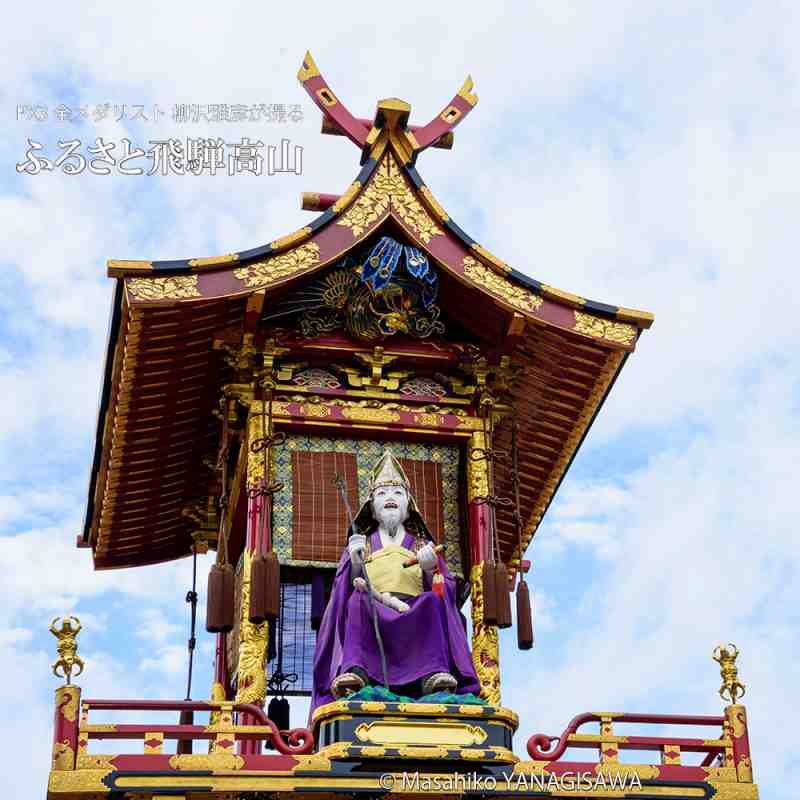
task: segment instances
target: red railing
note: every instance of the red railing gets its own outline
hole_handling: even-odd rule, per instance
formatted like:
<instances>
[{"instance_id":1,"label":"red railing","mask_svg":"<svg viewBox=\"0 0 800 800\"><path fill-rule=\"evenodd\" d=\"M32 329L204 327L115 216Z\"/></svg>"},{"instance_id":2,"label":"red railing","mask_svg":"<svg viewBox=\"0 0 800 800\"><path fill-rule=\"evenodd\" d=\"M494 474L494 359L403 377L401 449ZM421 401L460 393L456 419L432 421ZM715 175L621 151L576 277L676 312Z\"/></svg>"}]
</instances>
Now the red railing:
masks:
<instances>
[{"instance_id":1,"label":"red railing","mask_svg":"<svg viewBox=\"0 0 800 800\"><path fill-rule=\"evenodd\" d=\"M532 759L542 761L557 761L568 748L597 749L600 762L616 761L620 750L651 750L660 752L662 764L681 765L680 752L704 753L705 757L700 766L709 766L717 756L722 755L726 763L732 762L734 742L731 738L726 717L722 716L695 716L592 712L579 715L572 719L559 737L537 734L530 737L527 743L527 751ZM626 736L614 735L613 723L632 723L666 725L703 726L720 727L722 735L719 739L648 736ZM578 727L593 722L600 722L600 734L578 734Z\"/></svg>"},{"instance_id":2,"label":"red railing","mask_svg":"<svg viewBox=\"0 0 800 800\"><path fill-rule=\"evenodd\" d=\"M237 742L245 741L256 742L269 741L280 754L289 755L309 753L314 749L314 736L308 728L280 731L259 706L252 704L239 704L231 702L122 700L86 699L81 703L82 711L78 736L84 743L94 739L143 740L146 752L159 753L164 740L177 740L184 742L199 740L213 741L212 750L231 752ZM211 724L207 726L190 724L111 724L91 725L88 721L89 710L120 711L146 711L211 712ZM240 725L233 722L233 713L248 715L257 721L258 725Z\"/></svg>"}]
</instances>

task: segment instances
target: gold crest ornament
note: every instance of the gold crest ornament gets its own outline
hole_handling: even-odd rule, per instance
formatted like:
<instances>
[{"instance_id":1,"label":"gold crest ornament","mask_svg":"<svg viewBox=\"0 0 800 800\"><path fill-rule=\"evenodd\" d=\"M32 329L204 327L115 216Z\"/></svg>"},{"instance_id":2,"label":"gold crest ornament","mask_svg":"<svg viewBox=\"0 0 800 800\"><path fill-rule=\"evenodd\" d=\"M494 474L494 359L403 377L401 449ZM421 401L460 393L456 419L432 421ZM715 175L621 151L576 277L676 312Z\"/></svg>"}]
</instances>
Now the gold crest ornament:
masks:
<instances>
[{"instance_id":1,"label":"gold crest ornament","mask_svg":"<svg viewBox=\"0 0 800 800\"><path fill-rule=\"evenodd\" d=\"M59 667L62 675L65 679L67 685L71 684L72 671L77 667L76 676L82 674L84 667L84 662L77 654L78 647L76 638L82 627L78 618L73 616L64 616L62 620L60 630L55 627L58 617L54 618L49 629L58 640L57 649L59 658L52 664L53 673L59 678Z\"/></svg>"},{"instance_id":2,"label":"gold crest ornament","mask_svg":"<svg viewBox=\"0 0 800 800\"><path fill-rule=\"evenodd\" d=\"M732 704L736 704L738 698L744 696L746 690L744 685L738 679L738 670L735 664L739 651L735 644L718 645L713 652L712 658L720 664L720 672L723 682L719 690L719 695L723 700L729 699Z\"/></svg>"}]
</instances>

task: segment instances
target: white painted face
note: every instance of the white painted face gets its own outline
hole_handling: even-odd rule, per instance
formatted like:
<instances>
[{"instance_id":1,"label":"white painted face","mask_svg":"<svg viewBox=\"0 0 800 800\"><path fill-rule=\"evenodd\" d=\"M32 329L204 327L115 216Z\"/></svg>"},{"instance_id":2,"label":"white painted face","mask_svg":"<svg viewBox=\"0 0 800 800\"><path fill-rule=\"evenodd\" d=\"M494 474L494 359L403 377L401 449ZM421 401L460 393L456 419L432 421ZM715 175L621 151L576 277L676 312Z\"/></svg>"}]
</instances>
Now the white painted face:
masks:
<instances>
[{"instance_id":1,"label":"white painted face","mask_svg":"<svg viewBox=\"0 0 800 800\"><path fill-rule=\"evenodd\" d=\"M381 486L373 492L372 504L373 514L378 523L390 532L394 532L400 523L405 522L408 517L408 510L409 500L407 491L403 486L395 485L393 486Z\"/></svg>"}]
</instances>

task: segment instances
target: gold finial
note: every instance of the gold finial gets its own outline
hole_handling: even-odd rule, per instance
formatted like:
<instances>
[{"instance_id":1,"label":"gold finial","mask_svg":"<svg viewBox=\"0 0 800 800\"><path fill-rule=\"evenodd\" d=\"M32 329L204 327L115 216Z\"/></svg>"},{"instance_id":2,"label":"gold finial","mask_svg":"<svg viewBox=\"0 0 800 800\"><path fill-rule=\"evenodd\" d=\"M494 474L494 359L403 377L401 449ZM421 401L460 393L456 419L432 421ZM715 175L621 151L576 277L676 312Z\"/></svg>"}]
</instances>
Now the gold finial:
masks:
<instances>
[{"instance_id":1,"label":"gold finial","mask_svg":"<svg viewBox=\"0 0 800 800\"><path fill-rule=\"evenodd\" d=\"M723 682L718 693L723 700L730 699L731 704L736 704L738 698L745 695L745 687L738 679L738 672L735 662L739 652L735 644L730 643L726 645L721 644L715 648L711 657L720 664L720 672Z\"/></svg>"},{"instance_id":2,"label":"gold finial","mask_svg":"<svg viewBox=\"0 0 800 800\"><path fill-rule=\"evenodd\" d=\"M77 668L76 676L82 674L84 667L84 662L77 654L78 647L76 638L81 629L81 624L79 618L72 616L63 616L60 630L54 626L60 617L54 618L49 629L58 640L57 650L59 658L52 665L54 675L59 676L58 668L61 667L61 674L66 680L67 685L71 684L72 669Z\"/></svg>"}]
</instances>

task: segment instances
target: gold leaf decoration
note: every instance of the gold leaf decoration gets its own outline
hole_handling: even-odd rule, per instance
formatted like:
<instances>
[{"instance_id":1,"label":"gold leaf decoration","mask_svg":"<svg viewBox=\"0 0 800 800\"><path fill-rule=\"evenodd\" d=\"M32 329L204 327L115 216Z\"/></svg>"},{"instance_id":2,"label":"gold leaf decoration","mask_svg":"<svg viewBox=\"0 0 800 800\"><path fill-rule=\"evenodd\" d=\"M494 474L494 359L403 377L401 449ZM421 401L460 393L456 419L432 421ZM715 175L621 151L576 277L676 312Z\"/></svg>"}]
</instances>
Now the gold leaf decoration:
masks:
<instances>
[{"instance_id":1,"label":"gold leaf decoration","mask_svg":"<svg viewBox=\"0 0 800 800\"><path fill-rule=\"evenodd\" d=\"M212 753L208 754L197 754L175 755L168 760L171 768L178 771L217 770L240 770L244 765L244 760L241 756L230 753Z\"/></svg>"},{"instance_id":2,"label":"gold leaf decoration","mask_svg":"<svg viewBox=\"0 0 800 800\"><path fill-rule=\"evenodd\" d=\"M493 706L500 706L500 684L498 635L496 627L485 625L483 621L483 573L484 563L473 565L470 576L472 591L472 658L481 687L480 696Z\"/></svg>"},{"instance_id":3,"label":"gold leaf decoration","mask_svg":"<svg viewBox=\"0 0 800 800\"><path fill-rule=\"evenodd\" d=\"M444 234L442 230L418 200L405 180L395 160L391 155L387 155L378 168L374 177L366 188L337 224L349 228L355 237L361 236L370 225L376 221L391 207L400 218L424 243L428 243L433 236Z\"/></svg>"},{"instance_id":4,"label":"gold leaf decoration","mask_svg":"<svg viewBox=\"0 0 800 800\"><path fill-rule=\"evenodd\" d=\"M543 302L541 297L527 289L511 282L505 278L497 274L470 256L465 256L463 262L465 275L471 280L514 307L525 312L532 312L539 308Z\"/></svg>"},{"instance_id":5,"label":"gold leaf decoration","mask_svg":"<svg viewBox=\"0 0 800 800\"><path fill-rule=\"evenodd\" d=\"M201 296L198 286L198 276L193 274L188 276L175 276L159 278L137 278L129 279L126 283L127 288L137 300L154 301L173 299L187 299Z\"/></svg>"},{"instance_id":6,"label":"gold leaf decoration","mask_svg":"<svg viewBox=\"0 0 800 800\"><path fill-rule=\"evenodd\" d=\"M629 346L635 340L637 328L631 325L593 316L579 311L575 311L575 324L574 331L594 338L601 339Z\"/></svg>"},{"instance_id":7,"label":"gold leaf decoration","mask_svg":"<svg viewBox=\"0 0 800 800\"><path fill-rule=\"evenodd\" d=\"M236 703L263 703L267 689L266 673L268 632L268 622L257 624L251 623L248 618L250 589L250 579L252 556L250 552L246 550L243 561L239 635L238 674L238 685Z\"/></svg>"},{"instance_id":8,"label":"gold leaf decoration","mask_svg":"<svg viewBox=\"0 0 800 800\"><path fill-rule=\"evenodd\" d=\"M260 288L297 273L318 263L319 263L319 247L316 243L310 242L287 252L247 266L234 269L234 275L237 279L245 281L246 285L251 288Z\"/></svg>"}]
</instances>

